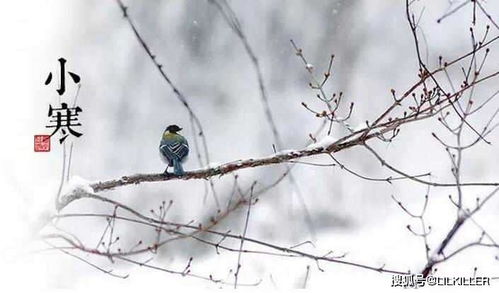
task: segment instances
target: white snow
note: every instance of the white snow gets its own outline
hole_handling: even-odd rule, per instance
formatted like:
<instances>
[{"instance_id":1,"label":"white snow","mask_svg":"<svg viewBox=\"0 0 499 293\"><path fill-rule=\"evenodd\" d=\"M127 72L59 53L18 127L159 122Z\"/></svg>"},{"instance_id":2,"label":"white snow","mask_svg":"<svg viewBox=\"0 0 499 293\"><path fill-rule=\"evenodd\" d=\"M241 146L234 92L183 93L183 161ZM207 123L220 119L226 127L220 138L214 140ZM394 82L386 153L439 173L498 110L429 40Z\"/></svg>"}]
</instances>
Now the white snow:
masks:
<instances>
[{"instance_id":1,"label":"white snow","mask_svg":"<svg viewBox=\"0 0 499 293\"><path fill-rule=\"evenodd\" d=\"M210 162L209 164L205 166L205 169L214 169L219 167L223 164L219 162Z\"/></svg>"},{"instance_id":2,"label":"white snow","mask_svg":"<svg viewBox=\"0 0 499 293\"><path fill-rule=\"evenodd\" d=\"M78 176L72 176L68 182L63 186L61 193L63 195L75 193L73 192L77 190L82 190L85 192L90 193L94 193L93 188L89 185L92 185L90 181Z\"/></svg>"},{"instance_id":3,"label":"white snow","mask_svg":"<svg viewBox=\"0 0 499 293\"><path fill-rule=\"evenodd\" d=\"M355 125L353 128L350 124L346 122L343 123L343 124L346 128L352 132L356 132L363 129L367 127L365 123L362 123Z\"/></svg>"},{"instance_id":4,"label":"white snow","mask_svg":"<svg viewBox=\"0 0 499 293\"><path fill-rule=\"evenodd\" d=\"M299 151L290 149L286 149L288 150L282 150L274 154L277 155L286 155L299 153Z\"/></svg>"},{"instance_id":5,"label":"white snow","mask_svg":"<svg viewBox=\"0 0 499 293\"><path fill-rule=\"evenodd\" d=\"M366 128L367 127L365 123L360 123L362 124L359 124L353 127L353 131L355 132Z\"/></svg>"},{"instance_id":6,"label":"white snow","mask_svg":"<svg viewBox=\"0 0 499 293\"><path fill-rule=\"evenodd\" d=\"M308 146L307 145L307 150L310 150L320 148L320 147L325 148L337 141L337 139L329 135L327 135L320 140L315 143L313 143Z\"/></svg>"}]
</instances>

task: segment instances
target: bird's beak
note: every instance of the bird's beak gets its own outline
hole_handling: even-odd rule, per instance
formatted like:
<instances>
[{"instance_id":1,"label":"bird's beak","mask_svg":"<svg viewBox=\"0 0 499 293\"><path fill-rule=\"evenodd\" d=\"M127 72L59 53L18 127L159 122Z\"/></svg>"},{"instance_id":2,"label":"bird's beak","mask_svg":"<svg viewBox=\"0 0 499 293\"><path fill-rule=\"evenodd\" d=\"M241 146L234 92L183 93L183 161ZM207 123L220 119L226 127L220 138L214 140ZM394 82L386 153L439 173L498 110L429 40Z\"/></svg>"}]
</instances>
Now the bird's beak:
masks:
<instances>
[{"instance_id":1,"label":"bird's beak","mask_svg":"<svg viewBox=\"0 0 499 293\"><path fill-rule=\"evenodd\" d=\"M180 128L179 131L183 130L183 128Z\"/></svg>"}]
</instances>

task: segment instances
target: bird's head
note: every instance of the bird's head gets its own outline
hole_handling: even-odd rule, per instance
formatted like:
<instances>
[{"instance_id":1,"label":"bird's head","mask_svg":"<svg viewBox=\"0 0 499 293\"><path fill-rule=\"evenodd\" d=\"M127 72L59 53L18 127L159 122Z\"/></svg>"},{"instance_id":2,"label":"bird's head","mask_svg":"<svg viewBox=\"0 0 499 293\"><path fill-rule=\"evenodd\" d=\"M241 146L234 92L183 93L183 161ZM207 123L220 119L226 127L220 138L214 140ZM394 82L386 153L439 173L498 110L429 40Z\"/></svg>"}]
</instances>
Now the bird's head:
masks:
<instances>
[{"instance_id":1,"label":"bird's head","mask_svg":"<svg viewBox=\"0 0 499 293\"><path fill-rule=\"evenodd\" d=\"M166 129L165 131L169 131L171 133L175 133L182 130L182 128L176 125L169 125Z\"/></svg>"}]
</instances>

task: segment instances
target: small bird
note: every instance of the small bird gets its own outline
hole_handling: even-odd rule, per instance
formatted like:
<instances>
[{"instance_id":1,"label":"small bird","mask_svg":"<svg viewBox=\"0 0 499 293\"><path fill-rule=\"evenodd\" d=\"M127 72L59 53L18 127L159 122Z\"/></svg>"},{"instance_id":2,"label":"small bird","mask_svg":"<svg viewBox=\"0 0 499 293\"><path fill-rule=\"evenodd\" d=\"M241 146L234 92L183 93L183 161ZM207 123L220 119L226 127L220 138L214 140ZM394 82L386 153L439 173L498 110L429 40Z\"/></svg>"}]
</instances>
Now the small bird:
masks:
<instances>
[{"instance_id":1,"label":"small bird","mask_svg":"<svg viewBox=\"0 0 499 293\"><path fill-rule=\"evenodd\" d=\"M167 171L169 166L174 168L173 174L180 176L185 174L183 169L182 164L186 159L188 155L189 151L189 146L187 140L181 135L177 133L183 129L176 125L169 125L163 133L161 141L159 147L160 155L162 159L167 165L166 169L164 172L165 174L169 174Z\"/></svg>"}]
</instances>

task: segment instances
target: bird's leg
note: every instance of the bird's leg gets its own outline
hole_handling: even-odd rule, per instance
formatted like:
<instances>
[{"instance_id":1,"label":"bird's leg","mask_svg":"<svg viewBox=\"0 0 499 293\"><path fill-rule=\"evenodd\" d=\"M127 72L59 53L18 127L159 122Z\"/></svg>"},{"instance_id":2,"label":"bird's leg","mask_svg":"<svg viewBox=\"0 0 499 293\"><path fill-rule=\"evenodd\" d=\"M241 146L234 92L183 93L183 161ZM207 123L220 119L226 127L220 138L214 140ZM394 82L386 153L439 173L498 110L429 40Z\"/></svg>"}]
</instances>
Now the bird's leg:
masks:
<instances>
[{"instance_id":1,"label":"bird's leg","mask_svg":"<svg viewBox=\"0 0 499 293\"><path fill-rule=\"evenodd\" d=\"M169 173L167 171L169 166L167 164L167 166L164 172L162 173L165 175L169 175Z\"/></svg>"}]
</instances>

